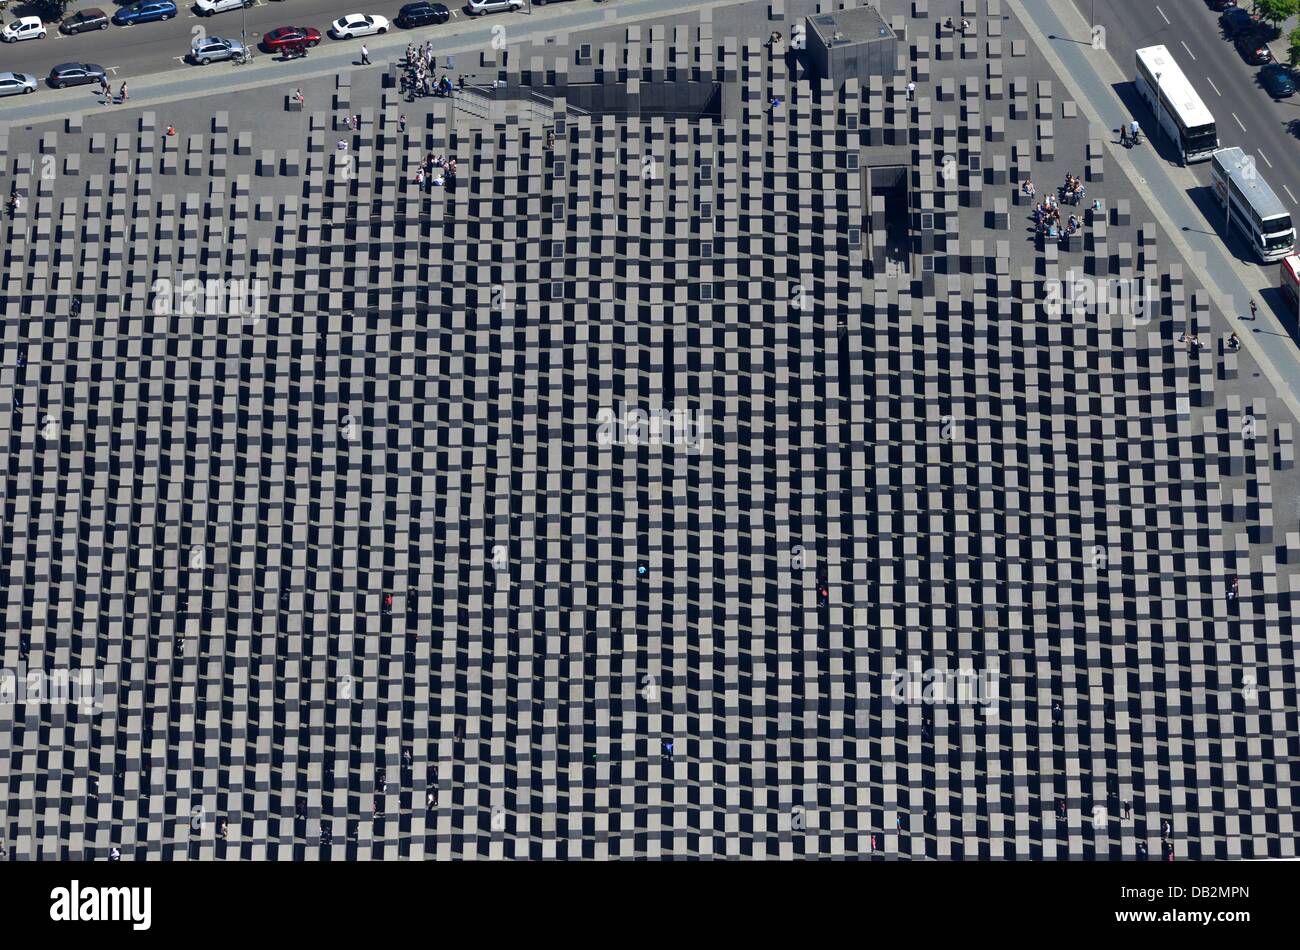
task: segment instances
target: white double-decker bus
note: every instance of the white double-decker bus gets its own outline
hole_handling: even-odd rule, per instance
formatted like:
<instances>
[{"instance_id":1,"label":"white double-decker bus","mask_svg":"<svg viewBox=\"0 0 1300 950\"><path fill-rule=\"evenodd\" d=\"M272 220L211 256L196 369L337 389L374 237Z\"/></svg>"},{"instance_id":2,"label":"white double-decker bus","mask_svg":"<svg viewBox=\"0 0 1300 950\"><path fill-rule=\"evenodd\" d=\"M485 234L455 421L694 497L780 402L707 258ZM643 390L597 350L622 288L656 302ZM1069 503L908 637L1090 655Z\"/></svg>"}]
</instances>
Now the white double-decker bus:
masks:
<instances>
[{"instance_id":1,"label":"white double-decker bus","mask_svg":"<svg viewBox=\"0 0 1300 950\"><path fill-rule=\"evenodd\" d=\"M1295 232L1288 210L1259 173L1253 160L1238 146L1218 150L1213 154L1212 173L1214 192L1225 212L1225 238L1235 224L1247 238L1258 257L1266 263L1281 260L1293 251Z\"/></svg>"},{"instance_id":2,"label":"white double-decker bus","mask_svg":"<svg viewBox=\"0 0 1300 950\"><path fill-rule=\"evenodd\" d=\"M1136 51L1136 86L1157 119L1159 127L1177 146L1184 164L1207 160L1218 146L1217 130L1214 118L1164 45L1143 48Z\"/></svg>"}]
</instances>

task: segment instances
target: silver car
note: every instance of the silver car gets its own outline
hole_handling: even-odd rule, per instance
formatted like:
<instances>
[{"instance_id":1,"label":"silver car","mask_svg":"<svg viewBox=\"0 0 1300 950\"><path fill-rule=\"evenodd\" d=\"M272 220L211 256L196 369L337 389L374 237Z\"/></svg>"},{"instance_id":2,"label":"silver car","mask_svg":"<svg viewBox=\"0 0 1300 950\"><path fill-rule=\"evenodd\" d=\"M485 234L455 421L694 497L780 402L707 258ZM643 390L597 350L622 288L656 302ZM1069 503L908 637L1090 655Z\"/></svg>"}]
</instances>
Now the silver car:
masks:
<instances>
[{"instance_id":1,"label":"silver car","mask_svg":"<svg viewBox=\"0 0 1300 950\"><path fill-rule=\"evenodd\" d=\"M211 62L216 61L228 60L244 56L246 51L242 43L236 40L211 36L204 39L195 41L190 52L190 60L200 65L206 65Z\"/></svg>"},{"instance_id":2,"label":"silver car","mask_svg":"<svg viewBox=\"0 0 1300 950\"><path fill-rule=\"evenodd\" d=\"M524 9L524 0L468 0L466 11L470 16L478 16L488 13L507 11L515 12Z\"/></svg>"},{"instance_id":3,"label":"silver car","mask_svg":"<svg viewBox=\"0 0 1300 950\"><path fill-rule=\"evenodd\" d=\"M15 72L0 72L0 96L6 96L18 94L28 94L34 92L38 84L37 76Z\"/></svg>"}]
</instances>

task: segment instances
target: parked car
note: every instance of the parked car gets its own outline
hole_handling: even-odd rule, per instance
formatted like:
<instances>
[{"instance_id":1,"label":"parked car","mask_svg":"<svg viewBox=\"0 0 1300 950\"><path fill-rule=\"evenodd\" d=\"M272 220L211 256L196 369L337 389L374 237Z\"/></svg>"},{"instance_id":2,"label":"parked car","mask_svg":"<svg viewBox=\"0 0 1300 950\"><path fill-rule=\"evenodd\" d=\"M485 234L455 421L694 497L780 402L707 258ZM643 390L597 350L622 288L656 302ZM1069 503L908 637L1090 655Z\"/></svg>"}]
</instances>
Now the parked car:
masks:
<instances>
[{"instance_id":1,"label":"parked car","mask_svg":"<svg viewBox=\"0 0 1300 950\"><path fill-rule=\"evenodd\" d=\"M321 35L318 29L310 27L285 26L272 29L263 35L263 45L267 52L274 52L302 43L309 47L315 47L321 40Z\"/></svg>"},{"instance_id":2,"label":"parked car","mask_svg":"<svg viewBox=\"0 0 1300 950\"><path fill-rule=\"evenodd\" d=\"M1267 44L1266 34L1260 30L1244 31L1236 35L1233 41L1238 52L1250 65L1262 65L1273 61L1273 55Z\"/></svg>"},{"instance_id":3,"label":"parked car","mask_svg":"<svg viewBox=\"0 0 1300 950\"><path fill-rule=\"evenodd\" d=\"M1237 6L1237 0L1208 0L1210 8L1215 11L1222 11Z\"/></svg>"},{"instance_id":4,"label":"parked car","mask_svg":"<svg viewBox=\"0 0 1300 950\"><path fill-rule=\"evenodd\" d=\"M200 15L209 15L244 8L251 8L256 0L196 0L195 7Z\"/></svg>"},{"instance_id":5,"label":"parked car","mask_svg":"<svg viewBox=\"0 0 1300 950\"><path fill-rule=\"evenodd\" d=\"M97 84L107 77L106 71L100 65L75 62L70 62L57 65L52 68L47 79L48 84L53 88L62 88L68 86L93 83Z\"/></svg>"},{"instance_id":6,"label":"parked car","mask_svg":"<svg viewBox=\"0 0 1300 950\"><path fill-rule=\"evenodd\" d=\"M1285 98L1294 94L1296 90L1295 82L1288 69L1283 65L1274 63L1263 67L1259 72L1258 77L1265 90L1275 99Z\"/></svg>"},{"instance_id":7,"label":"parked car","mask_svg":"<svg viewBox=\"0 0 1300 950\"><path fill-rule=\"evenodd\" d=\"M338 39L344 39L386 33L390 24L386 17L375 15L349 14L334 20L329 31Z\"/></svg>"},{"instance_id":8,"label":"parked car","mask_svg":"<svg viewBox=\"0 0 1300 950\"><path fill-rule=\"evenodd\" d=\"M191 61L199 65L207 65L211 62L229 60L243 55L247 52L241 41L214 36L210 36L204 39L197 39L193 42L189 57Z\"/></svg>"},{"instance_id":9,"label":"parked car","mask_svg":"<svg viewBox=\"0 0 1300 950\"><path fill-rule=\"evenodd\" d=\"M46 29L40 18L31 16L17 18L5 26L0 33L0 40L10 43L24 40L44 38L46 34Z\"/></svg>"},{"instance_id":10,"label":"parked car","mask_svg":"<svg viewBox=\"0 0 1300 950\"><path fill-rule=\"evenodd\" d=\"M487 13L523 10L525 5L524 0L468 0L466 10L469 15L474 16L482 15Z\"/></svg>"},{"instance_id":11,"label":"parked car","mask_svg":"<svg viewBox=\"0 0 1300 950\"><path fill-rule=\"evenodd\" d=\"M138 23L168 20L177 15L177 7L173 0L138 0L130 5L119 9L113 18L114 22L120 25L130 25Z\"/></svg>"},{"instance_id":12,"label":"parked car","mask_svg":"<svg viewBox=\"0 0 1300 950\"><path fill-rule=\"evenodd\" d=\"M28 94L36 90L38 84L37 76L15 72L0 72L0 96L6 96L18 94Z\"/></svg>"},{"instance_id":13,"label":"parked car","mask_svg":"<svg viewBox=\"0 0 1300 950\"><path fill-rule=\"evenodd\" d=\"M406 28L412 28L435 24L444 24L452 17L449 10L444 4L427 2L427 0L420 0L402 6L396 18L397 25Z\"/></svg>"},{"instance_id":14,"label":"parked car","mask_svg":"<svg viewBox=\"0 0 1300 950\"><path fill-rule=\"evenodd\" d=\"M65 34L72 35L93 30L106 30L109 25L109 17L101 8L92 7L75 12L63 20L58 29Z\"/></svg>"},{"instance_id":15,"label":"parked car","mask_svg":"<svg viewBox=\"0 0 1300 950\"><path fill-rule=\"evenodd\" d=\"M1219 21L1224 34L1227 38L1232 38L1243 32L1251 32L1258 28L1258 21L1245 10L1233 7L1221 15Z\"/></svg>"}]
</instances>

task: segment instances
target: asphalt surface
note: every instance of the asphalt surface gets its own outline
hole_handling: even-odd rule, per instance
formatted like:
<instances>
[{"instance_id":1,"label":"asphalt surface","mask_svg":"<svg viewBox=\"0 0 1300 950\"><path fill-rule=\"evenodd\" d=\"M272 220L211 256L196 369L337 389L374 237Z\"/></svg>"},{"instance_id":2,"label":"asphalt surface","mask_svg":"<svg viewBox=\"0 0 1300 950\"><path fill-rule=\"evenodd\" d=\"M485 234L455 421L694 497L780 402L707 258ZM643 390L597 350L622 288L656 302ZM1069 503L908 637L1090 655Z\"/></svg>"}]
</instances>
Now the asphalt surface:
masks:
<instances>
[{"instance_id":1,"label":"asphalt surface","mask_svg":"<svg viewBox=\"0 0 1300 950\"><path fill-rule=\"evenodd\" d=\"M179 13L173 20L125 26L111 25L108 30L66 36L51 27L45 39L0 45L0 70L33 73L42 79L42 89L32 95L49 92L43 81L53 65L69 61L94 62L108 69L111 77L120 80L140 75L180 70L214 69L190 65L183 60L195 38L206 34L238 39L245 28L250 46L260 42L263 33L280 26L313 26L325 34L332 21L348 13L380 14L393 21L405 0L257 0L252 8L199 16L193 6L177 0ZM497 13L472 18L456 2L445 3L453 15L449 23L406 31L394 24L387 35L418 34L422 40L455 33L470 25L526 23L579 8L598 11L618 5L587 0L554 0L530 13ZM379 37L338 41L324 35L320 49L332 46L357 50L363 42L372 48ZM111 0L79 0L69 8L69 13L96 5L110 14L127 3L114 4ZM4 22L12 20L16 8L12 3Z\"/></svg>"},{"instance_id":2,"label":"asphalt surface","mask_svg":"<svg viewBox=\"0 0 1300 950\"><path fill-rule=\"evenodd\" d=\"M1256 78L1260 67L1247 65L1231 41L1223 37L1218 24L1219 15L1201 0L1074 0L1075 7L1089 22L1096 10L1096 22L1106 28L1107 51L1125 75L1134 76L1134 50L1151 45L1166 45L1215 118L1221 147L1239 146L1256 157L1256 168L1296 216L1300 207L1300 94L1276 102L1261 88ZM1133 110L1143 128L1156 129L1155 119L1143 105ZM1198 181L1208 186L1210 180L1209 162L1190 166Z\"/></svg>"}]
</instances>

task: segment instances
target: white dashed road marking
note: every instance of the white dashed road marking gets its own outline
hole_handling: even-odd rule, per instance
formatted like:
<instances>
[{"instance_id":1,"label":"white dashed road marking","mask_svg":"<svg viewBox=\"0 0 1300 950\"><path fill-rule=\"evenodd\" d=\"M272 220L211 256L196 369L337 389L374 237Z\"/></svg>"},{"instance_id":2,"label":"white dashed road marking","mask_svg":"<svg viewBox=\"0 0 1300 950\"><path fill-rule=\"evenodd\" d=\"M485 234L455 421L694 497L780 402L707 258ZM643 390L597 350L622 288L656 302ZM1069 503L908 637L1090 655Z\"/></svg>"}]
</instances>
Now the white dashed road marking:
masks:
<instances>
[{"instance_id":1,"label":"white dashed road marking","mask_svg":"<svg viewBox=\"0 0 1300 950\"><path fill-rule=\"evenodd\" d=\"M1262 151L1262 149L1258 150L1260 155L1271 170L1272 166L1273 167L1271 163L1266 156Z\"/></svg>"},{"instance_id":2,"label":"white dashed road marking","mask_svg":"<svg viewBox=\"0 0 1300 950\"><path fill-rule=\"evenodd\" d=\"M1290 190L1284 183L1283 185L1284 189L1293 202L1294 204L1297 200Z\"/></svg>"},{"instance_id":3,"label":"white dashed road marking","mask_svg":"<svg viewBox=\"0 0 1300 950\"><path fill-rule=\"evenodd\" d=\"M1168 26L1171 22L1160 7L1157 4L1156 8Z\"/></svg>"},{"instance_id":4,"label":"white dashed road marking","mask_svg":"<svg viewBox=\"0 0 1300 950\"><path fill-rule=\"evenodd\" d=\"M1192 59L1193 61L1197 60L1195 56L1187 45L1184 41L1180 41L1181 45L1183 45L1188 54Z\"/></svg>"},{"instance_id":5,"label":"white dashed road marking","mask_svg":"<svg viewBox=\"0 0 1300 950\"><path fill-rule=\"evenodd\" d=\"M1222 95L1215 84L1214 84L1212 79L1207 76L1207 80L1216 93L1216 94L1220 96Z\"/></svg>"},{"instance_id":6,"label":"white dashed road marking","mask_svg":"<svg viewBox=\"0 0 1300 950\"><path fill-rule=\"evenodd\" d=\"M1240 119L1236 115L1233 111L1232 115L1234 119L1244 133L1246 130L1245 126L1242 124Z\"/></svg>"}]
</instances>

